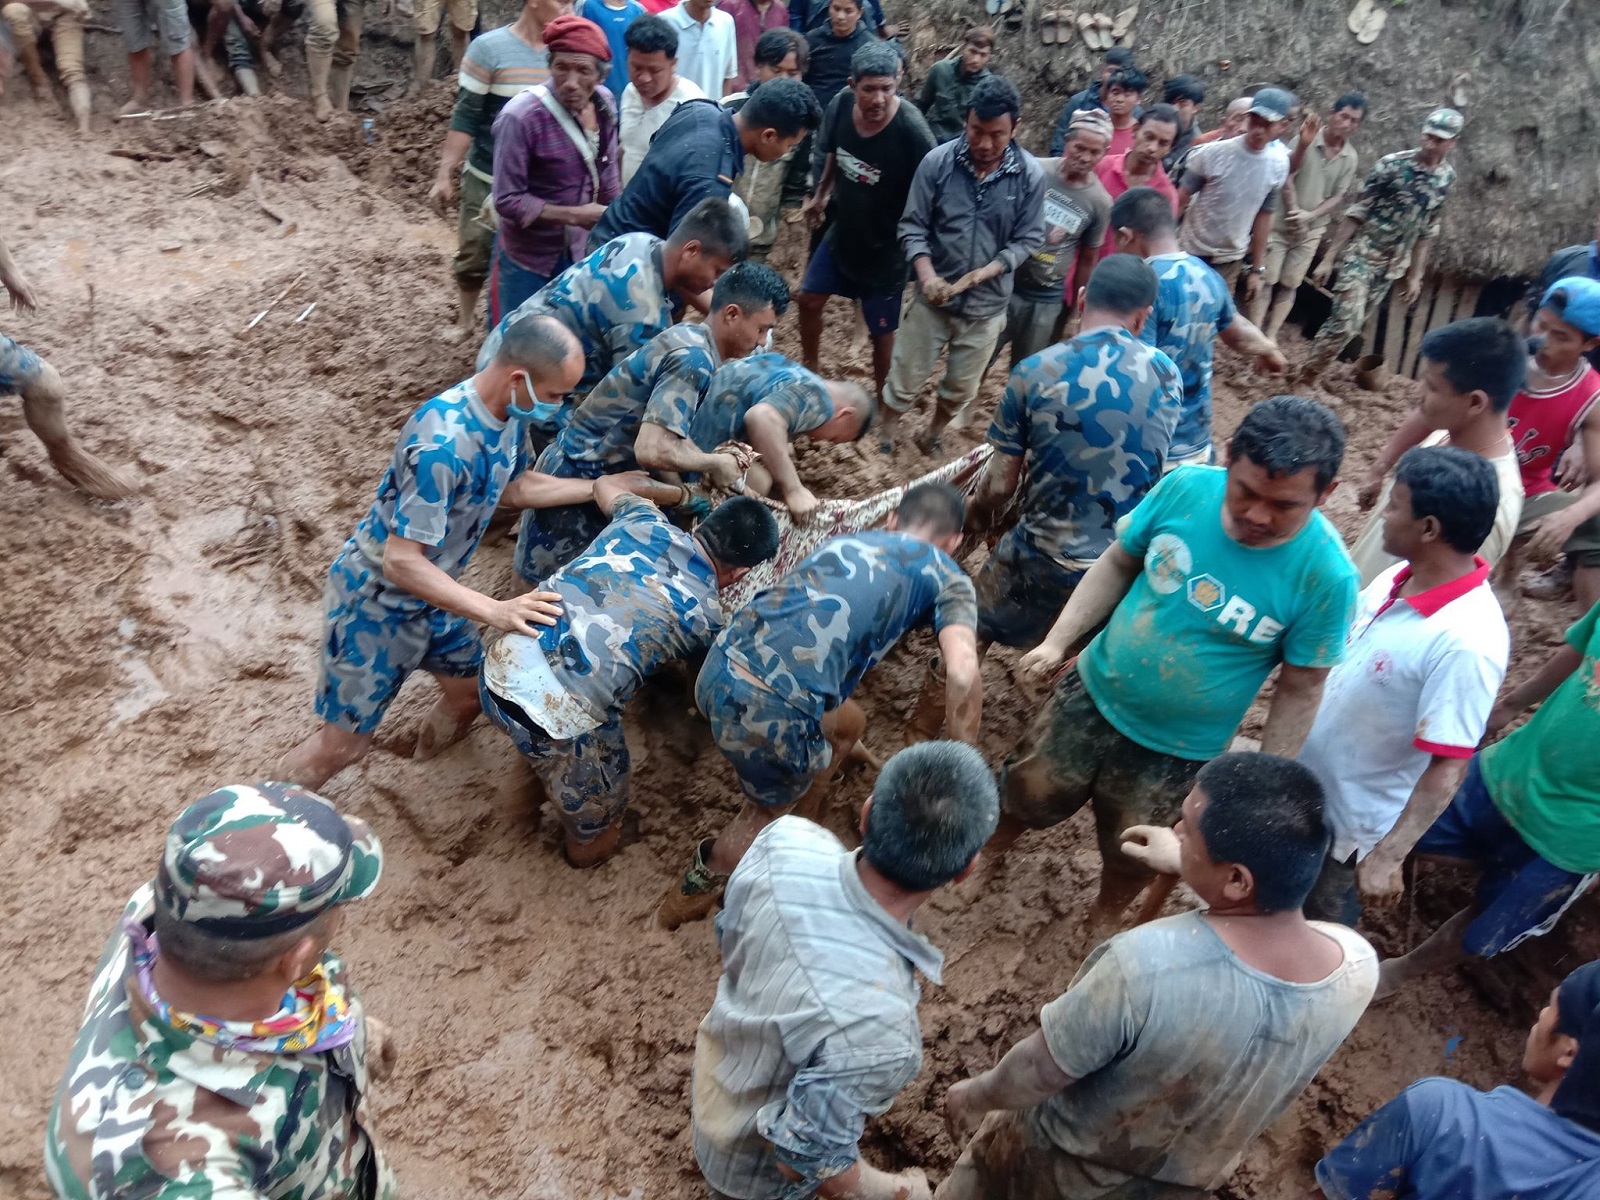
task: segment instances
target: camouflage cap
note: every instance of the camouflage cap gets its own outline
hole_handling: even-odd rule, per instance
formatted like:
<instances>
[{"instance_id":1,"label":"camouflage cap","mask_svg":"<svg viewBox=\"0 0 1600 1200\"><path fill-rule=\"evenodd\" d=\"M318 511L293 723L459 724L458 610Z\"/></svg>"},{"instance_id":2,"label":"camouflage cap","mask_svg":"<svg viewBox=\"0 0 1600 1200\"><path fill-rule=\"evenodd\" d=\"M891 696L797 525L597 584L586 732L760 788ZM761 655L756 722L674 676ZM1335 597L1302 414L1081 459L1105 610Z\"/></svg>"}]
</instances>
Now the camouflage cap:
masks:
<instances>
[{"instance_id":1,"label":"camouflage cap","mask_svg":"<svg viewBox=\"0 0 1600 1200\"><path fill-rule=\"evenodd\" d=\"M340 815L328 800L298 785L278 781L221 787L190 805L170 827L156 883L157 901L170 916L219 936L241 938L274 936L304 926L335 904L362 898L371 893L381 873L382 854L378 839L363 820Z\"/></svg>"},{"instance_id":2,"label":"camouflage cap","mask_svg":"<svg viewBox=\"0 0 1600 1200\"><path fill-rule=\"evenodd\" d=\"M1464 119L1461 113L1451 108L1438 108L1429 114L1423 128L1423 132L1447 140L1452 140L1459 137L1464 126Z\"/></svg>"}]
</instances>

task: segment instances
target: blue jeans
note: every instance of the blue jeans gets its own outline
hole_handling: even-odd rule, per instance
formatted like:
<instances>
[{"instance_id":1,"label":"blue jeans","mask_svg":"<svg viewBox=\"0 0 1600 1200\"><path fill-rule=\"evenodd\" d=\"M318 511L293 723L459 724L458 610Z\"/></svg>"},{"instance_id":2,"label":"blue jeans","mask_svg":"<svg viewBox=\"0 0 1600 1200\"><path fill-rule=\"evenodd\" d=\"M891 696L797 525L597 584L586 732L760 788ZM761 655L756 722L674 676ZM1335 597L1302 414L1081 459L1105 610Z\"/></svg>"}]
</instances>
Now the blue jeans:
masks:
<instances>
[{"instance_id":1,"label":"blue jeans","mask_svg":"<svg viewBox=\"0 0 1600 1200\"><path fill-rule=\"evenodd\" d=\"M495 241L490 280L487 327L491 333L506 315L512 313L570 265L570 261L563 257L551 274L539 274L520 265L504 252L497 237Z\"/></svg>"}]
</instances>

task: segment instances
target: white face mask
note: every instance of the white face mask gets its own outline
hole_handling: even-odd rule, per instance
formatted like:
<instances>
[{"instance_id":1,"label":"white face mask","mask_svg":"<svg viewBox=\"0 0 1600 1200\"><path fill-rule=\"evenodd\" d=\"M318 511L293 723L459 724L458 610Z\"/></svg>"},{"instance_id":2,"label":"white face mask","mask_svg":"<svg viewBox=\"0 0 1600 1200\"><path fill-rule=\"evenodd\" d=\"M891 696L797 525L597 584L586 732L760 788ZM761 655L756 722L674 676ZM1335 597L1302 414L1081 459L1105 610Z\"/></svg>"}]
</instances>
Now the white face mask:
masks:
<instances>
[{"instance_id":1,"label":"white face mask","mask_svg":"<svg viewBox=\"0 0 1600 1200\"><path fill-rule=\"evenodd\" d=\"M527 408L518 406L518 376L513 376L510 386L510 403L508 407L508 415L512 420L544 426L553 426L561 409L561 404L541 401L533 389L531 378L524 374L520 376L526 388L529 401Z\"/></svg>"}]
</instances>

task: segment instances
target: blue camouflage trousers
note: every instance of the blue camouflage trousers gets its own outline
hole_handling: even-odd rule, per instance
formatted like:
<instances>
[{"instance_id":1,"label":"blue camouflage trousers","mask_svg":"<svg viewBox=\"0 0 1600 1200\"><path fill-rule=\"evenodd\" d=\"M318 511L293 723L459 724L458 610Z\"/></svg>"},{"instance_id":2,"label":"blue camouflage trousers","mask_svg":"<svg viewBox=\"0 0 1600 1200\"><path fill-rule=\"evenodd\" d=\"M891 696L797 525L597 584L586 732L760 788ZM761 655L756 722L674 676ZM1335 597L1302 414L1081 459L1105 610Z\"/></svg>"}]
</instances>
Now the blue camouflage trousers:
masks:
<instances>
[{"instance_id":1,"label":"blue camouflage trousers","mask_svg":"<svg viewBox=\"0 0 1600 1200\"><path fill-rule=\"evenodd\" d=\"M352 540L333 561L324 591L325 626L316 703L318 717L340 728L362 735L374 733L406 678L418 668L445 677L470 677L477 673L484 655L479 632L470 620L428 605L387 583L380 567Z\"/></svg>"},{"instance_id":2,"label":"blue camouflage trousers","mask_svg":"<svg viewBox=\"0 0 1600 1200\"><path fill-rule=\"evenodd\" d=\"M820 721L798 709L739 670L724 655L720 643L714 643L696 682L696 703L710 723L715 743L732 764L744 795L759 807L789 807L807 792L816 776L830 764L833 751L822 730Z\"/></svg>"},{"instance_id":3,"label":"blue camouflage trousers","mask_svg":"<svg viewBox=\"0 0 1600 1200\"><path fill-rule=\"evenodd\" d=\"M547 579L582 553L607 525L608 520L595 503L526 510L522 513L515 553L516 568L520 576L531 586ZM538 456L536 470L563 478L596 478L605 472L597 465L572 463L553 443Z\"/></svg>"},{"instance_id":4,"label":"blue camouflage trousers","mask_svg":"<svg viewBox=\"0 0 1600 1200\"><path fill-rule=\"evenodd\" d=\"M544 732L523 709L491 692L480 672L479 698L487 718L509 735L519 752L527 758L550 799L555 803L564 829L574 842L584 844L594 841L623 815L627 807L630 759L619 715L615 714L598 728L569 740L554 739Z\"/></svg>"},{"instance_id":5,"label":"blue camouflage trousers","mask_svg":"<svg viewBox=\"0 0 1600 1200\"><path fill-rule=\"evenodd\" d=\"M42 366L42 361L35 352L0 333L0 395L20 394L24 386L31 384L37 377Z\"/></svg>"}]
</instances>

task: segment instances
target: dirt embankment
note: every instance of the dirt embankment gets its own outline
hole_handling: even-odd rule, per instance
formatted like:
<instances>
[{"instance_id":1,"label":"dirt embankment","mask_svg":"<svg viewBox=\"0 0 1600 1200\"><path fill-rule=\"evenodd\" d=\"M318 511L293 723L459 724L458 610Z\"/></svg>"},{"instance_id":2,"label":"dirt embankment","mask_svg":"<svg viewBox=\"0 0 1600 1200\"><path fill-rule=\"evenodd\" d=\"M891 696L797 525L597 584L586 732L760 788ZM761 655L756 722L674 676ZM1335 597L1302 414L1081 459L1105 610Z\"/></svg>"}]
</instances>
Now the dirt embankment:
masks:
<instances>
[{"instance_id":1,"label":"dirt embankment","mask_svg":"<svg viewBox=\"0 0 1600 1200\"><path fill-rule=\"evenodd\" d=\"M0 848L7 885L0 894L0 1006L34 1016L3 1054L8 1100L0 1109L0 1192L41 1200L38 1144L95 958L125 896L150 873L165 824L182 805L222 781L267 775L281 752L311 729L321 572L369 501L402 420L418 402L470 371L471 348L447 347L433 332L450 317L452 225L420 207L443 101L388 109L371 148L348 117L321 129L281 98L98 136L65 152L54 121L11 119L0 177L6 236L44 293L39 316L6 319L5 330L46 353L72 384L72 418L93 448L144 478L142 497L110 508L85 502L51 474L13 404L0 409L0 558L7 564L6 699L0 706ZM485 725L440 761L414 765L405 753L430 685L408 686L386 724L379 752L327 790L384 834L391 864L380 891L348 925L344 946L370 1004L404 1039L399 1077L375 1091L378 1118L409 1196L688 1197L699 1195L687 1131L687 1086L695 1025L712 998L718 964L708 925L665 935L648 918L697 837L719 827L737 803L731 772L710 744L681 679L667 678L640 696L652 751L637 773L626 851L603 869L578 875L561 863L553 822L528 805L529 777L502 735ZM938 897L921 926L950 955L946 986L925 988L926 1069L869 1135L874 1155L942 1170L954 1158L938 1117L942 1089L1019 1038L1087 951L1080 930L1097 864L1083 817L1023 845L995 881ZM1512 962L1428 983L1368 1018L1292 1111L1248 1156L1229 1196L1289 1195L1321 1147L1414 1077L1441 1071L1484 1086L1515 1077L1523 1026L1554 972L1600 951L1592 908ZM928 642L914 638L864 683L871 747L885 755L902 745ZM897 462L828 446L804 451L801 468L819 490L859 495L922 465L908 449ZM1352 430L1352 465L1367 461L1410 399L1406 382L1379 396L1360 392L1337 367L1329 383ZM1029 709L1010 682L1011 654L990 656L983 749L997 764L1017 741ZM1406 947L1463 898L1460 884L1425 870L1414 900L1375 931L1386 950ZM1218 421L1223 433L1275 385L1226 356L1219 376ZM1529 672L1554 643L1566 613L1530 605L1516 617L1516 673ZM824 368L864 378L869 368L842 305L831 311ZM479 587L510 589L509 542L492 539L473 572ZM838 786L832 822L843 834L872 781L857 771ZM793 277L802 249L792 231L776 259ZM294 280L294 291L251 331L245 325ZM109 156L112 147L171 157L137 161ZM1344 493L1334 514L1346 526L1355 516ZM779 344L797 350L792 315Z\"/></svg>"}]
</instances>

